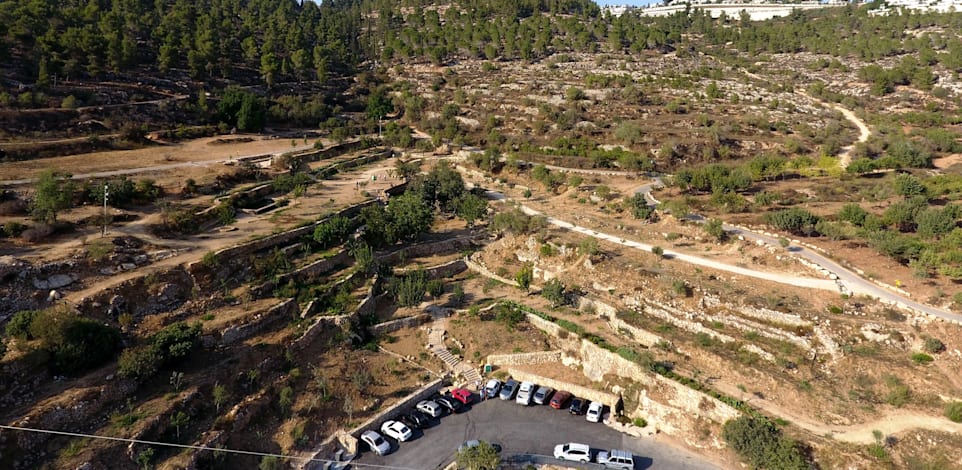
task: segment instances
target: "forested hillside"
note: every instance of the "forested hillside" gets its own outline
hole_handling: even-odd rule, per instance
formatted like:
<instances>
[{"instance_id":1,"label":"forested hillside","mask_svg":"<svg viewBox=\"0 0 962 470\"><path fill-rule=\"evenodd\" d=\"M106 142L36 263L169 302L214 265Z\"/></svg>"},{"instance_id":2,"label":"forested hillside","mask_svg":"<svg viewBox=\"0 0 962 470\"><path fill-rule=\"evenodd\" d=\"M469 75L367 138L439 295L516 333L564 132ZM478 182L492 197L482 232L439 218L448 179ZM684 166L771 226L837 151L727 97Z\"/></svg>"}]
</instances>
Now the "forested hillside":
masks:
<instances>
[{"instance_id":1,"label":"forested hillside","mask_svg":"<svg viewBox=\"0 0 962 470\"><path fill-rule=\"evenodd\" d=\"M322 4L289 0L179 0L154 2L130 0L107 1L49 0L5 0L0 3L0 61L10 67L3 73L23 83L44 85L57 77L79 78L103 76L107 72L122 73L141 68L164 73L176 68L186 69L194 80L211 77L228 78L239 69L255 69L269 86L280 76L303 79L325 79L332 70L350 71L360 58L360 8L352 1L327 1Z\"/></svg>"}]
</instances>

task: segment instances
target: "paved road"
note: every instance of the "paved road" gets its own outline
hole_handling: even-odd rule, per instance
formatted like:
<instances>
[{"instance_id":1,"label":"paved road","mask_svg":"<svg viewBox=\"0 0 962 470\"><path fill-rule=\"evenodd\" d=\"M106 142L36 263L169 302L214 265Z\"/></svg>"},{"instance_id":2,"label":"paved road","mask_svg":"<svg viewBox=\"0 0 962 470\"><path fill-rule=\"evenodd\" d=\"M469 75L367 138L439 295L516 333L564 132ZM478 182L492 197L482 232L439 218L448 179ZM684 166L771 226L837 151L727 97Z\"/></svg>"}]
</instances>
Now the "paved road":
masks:
<instances>
[{"instance_id":1,"label":"paved road","mask_svg":"<svg viewBox=\"0 0 962 470\"><path fill-rule=\"evenodd\" d=\"M636 438L622 434L602 424L587 422L583 416L573 416L566 412L536 405L524 407L513 402L494 399L476 404L467 412L442 418L439 424L416 433L413 440L399 444L392 442L393 453L378 457L365 448L354 462L426 470L439 468L452 461L459 445L467 440L478 439L502 445L504 457L519 454L552 455L554 445L567 442L580 442L590 445L594 451L613 448L631 451L636 457L635 469L690 469L695 470L719 468L704 458L681 448L671 447L651 437Z\"/></svg>"}]
</instances>

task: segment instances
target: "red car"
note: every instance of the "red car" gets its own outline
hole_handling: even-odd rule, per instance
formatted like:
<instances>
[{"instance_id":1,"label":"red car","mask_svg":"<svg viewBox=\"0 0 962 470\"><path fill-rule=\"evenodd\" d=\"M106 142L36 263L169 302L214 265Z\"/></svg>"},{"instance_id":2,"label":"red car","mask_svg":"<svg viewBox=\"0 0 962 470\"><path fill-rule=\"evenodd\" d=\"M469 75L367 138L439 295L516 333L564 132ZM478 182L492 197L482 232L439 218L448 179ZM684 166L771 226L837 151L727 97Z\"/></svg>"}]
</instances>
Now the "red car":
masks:
<instances>
[{"instance_id":1,"label":"red car","mask_svg":"<svg viewBox=\"0 0 962 470\"><path fill-rule=\"evenodd\" d=\"M469 404L472 400L472 396L471 392L466 389L462 388L458 388L451 391L450 394L451 396L459 401L464 404Z\"/></svg>"},{"instance_id":2,"label":"red car","mask_svg":"<svg viewBox=\"0 0 962 470\"><path fill-rule=\"evenodd\" d=\"M549 402L549 406L555 409L562 409L567 401L572 396L570 392L564 391L557 391Z\"/></svg>"}]
</instances>

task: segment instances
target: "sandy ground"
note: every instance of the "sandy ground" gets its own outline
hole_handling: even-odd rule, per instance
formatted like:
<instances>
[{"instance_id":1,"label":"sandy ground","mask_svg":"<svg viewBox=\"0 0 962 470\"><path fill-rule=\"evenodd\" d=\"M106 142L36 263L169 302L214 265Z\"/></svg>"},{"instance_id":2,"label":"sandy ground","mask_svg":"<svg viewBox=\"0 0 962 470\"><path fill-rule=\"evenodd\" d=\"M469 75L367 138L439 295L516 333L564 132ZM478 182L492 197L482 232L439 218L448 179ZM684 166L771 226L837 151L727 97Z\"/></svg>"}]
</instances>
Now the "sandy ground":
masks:
<instances>
[{"instance_id":1,"label":"sandy ground","mask_svg":"<svg viewBox=\"0 0 962 470\"><path fill-rule=\"evenodd\" d=\"M295 148L301 148L312 145L313 141L296 140L293 147L290 139L272 138L264 135L253 134L249 135L216 136L131 150L101 152L6 163L0 164L0 180L16 180L34 177L43 170L53 168L73 174L80 174L121 170L133 168L196 162L213 162L233 158L290 151ZM249 137L255 140L248 142L213 143L219 139L234 139L242 137Z\"/></svg>"}]
</instances>

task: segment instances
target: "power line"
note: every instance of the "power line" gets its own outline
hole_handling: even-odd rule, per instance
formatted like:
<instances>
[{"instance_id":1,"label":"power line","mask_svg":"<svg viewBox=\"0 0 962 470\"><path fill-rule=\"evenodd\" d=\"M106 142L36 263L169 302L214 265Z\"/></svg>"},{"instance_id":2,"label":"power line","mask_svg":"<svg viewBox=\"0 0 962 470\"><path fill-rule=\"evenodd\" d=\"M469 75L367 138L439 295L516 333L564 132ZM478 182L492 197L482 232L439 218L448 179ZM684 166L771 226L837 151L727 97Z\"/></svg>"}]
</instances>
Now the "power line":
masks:
<instances>
[{"instance_id":1,"label":"power line","mask_svg":"<svg viewBox=\"0 0 962 470\"><path fill-rule=\"evenodd\" d=\"M347 463L333 460L308 457L250 451L235 449L221 448L184 444L180 444L164 442L88 434L73 432L48 430L16 426L0 425L1 429L49 434L96 439L160 446L172 447L205 451L230 453L263 457L274 457L289 460L301 460L310 462L329 463ZM394 470L419 470L414 468L395 466L370 464L350 462L351 467L361 467Z\"/></svg>"}]
</instances>

